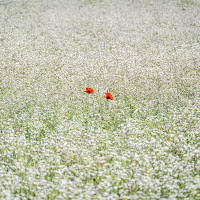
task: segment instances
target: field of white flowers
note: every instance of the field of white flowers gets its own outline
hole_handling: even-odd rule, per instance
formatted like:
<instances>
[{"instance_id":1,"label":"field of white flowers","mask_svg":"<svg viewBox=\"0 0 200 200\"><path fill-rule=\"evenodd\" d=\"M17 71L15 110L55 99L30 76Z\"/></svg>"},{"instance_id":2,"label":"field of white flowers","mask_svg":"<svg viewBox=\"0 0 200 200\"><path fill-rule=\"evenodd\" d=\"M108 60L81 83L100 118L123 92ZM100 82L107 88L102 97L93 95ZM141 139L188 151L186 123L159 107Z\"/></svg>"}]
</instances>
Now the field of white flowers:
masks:
<instances>
[{"instance_id":1,"label":"field of white flowers","mask_svg":"<svg viewBox=\"0 0 200 200\"><path fill-rule=\"evenodd\" d=\"M194 0L42 0L0 0L0 163L0 200L51 199L120 200L137 199L189 199L200 199L200 11L200 0ZM114 100L109 100L104 97L105 92L110 92L113 96ZM86 87L92 88L95 93L89 94L84 92Z\"/></svg>"}]
</instances>

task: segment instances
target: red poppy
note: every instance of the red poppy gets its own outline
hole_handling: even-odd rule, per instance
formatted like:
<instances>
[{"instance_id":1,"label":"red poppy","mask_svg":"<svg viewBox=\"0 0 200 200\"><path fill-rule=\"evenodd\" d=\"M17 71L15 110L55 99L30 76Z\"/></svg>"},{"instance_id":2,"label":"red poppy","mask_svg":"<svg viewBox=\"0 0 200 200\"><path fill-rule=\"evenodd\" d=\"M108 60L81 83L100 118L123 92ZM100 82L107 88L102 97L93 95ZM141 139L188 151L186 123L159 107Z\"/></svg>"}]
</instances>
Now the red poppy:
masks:
<instances>
[{"instance_id":1,"label":"red poppy","mask_svg":"<svg viewBox=\"0 0 200 200\"><path fill-rule=\"evenodd\" d=\"M113 100L113 95L112 97L111 93L105 93L105 96L104 97L108 99Z\"/></svg>"},{"instance_id":2,"label":"red poppy","mask_svg":"<svg viewBox=\"0 0 200 200\"><path fill-rule=\"evenodd\" d=\"M93 93L93 89L91 88L86 88L86 91L83 92L89 93Z\"/></svg>"}]
</instances>

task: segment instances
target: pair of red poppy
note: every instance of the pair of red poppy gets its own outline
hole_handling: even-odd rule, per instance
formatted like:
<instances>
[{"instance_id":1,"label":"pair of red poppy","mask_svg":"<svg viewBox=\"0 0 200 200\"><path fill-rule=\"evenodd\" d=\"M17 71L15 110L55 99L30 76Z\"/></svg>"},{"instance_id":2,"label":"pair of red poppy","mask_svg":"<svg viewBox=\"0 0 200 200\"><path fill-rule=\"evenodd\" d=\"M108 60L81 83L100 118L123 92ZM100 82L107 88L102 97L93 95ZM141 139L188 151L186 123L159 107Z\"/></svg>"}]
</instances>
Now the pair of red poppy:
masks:
<instances>
[{"instance_id":1,"label":"pair of red poppy","mask_svg":"<svg viewBox=\"0 0 200 200\"><path fill-rule=\"evenodd\" d=\"M104 97L108 99L113 100L113 95L112 97L111 93L105 93ZM91 88L86 88L86 91L83 92L89 93L93 93L93 89Z\"/></svg>"}]
</instances>

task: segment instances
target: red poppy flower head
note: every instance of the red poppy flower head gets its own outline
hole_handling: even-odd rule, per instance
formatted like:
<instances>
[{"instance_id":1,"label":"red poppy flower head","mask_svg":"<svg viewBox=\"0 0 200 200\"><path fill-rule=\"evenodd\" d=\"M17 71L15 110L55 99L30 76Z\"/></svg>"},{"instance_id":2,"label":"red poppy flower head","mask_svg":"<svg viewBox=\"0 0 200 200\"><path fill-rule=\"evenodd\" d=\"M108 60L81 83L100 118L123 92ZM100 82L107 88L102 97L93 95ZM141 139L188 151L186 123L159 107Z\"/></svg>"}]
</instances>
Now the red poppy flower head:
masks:
<instances>
[{"instance_id":1,"label":"red poppy flower head","mask_svg":"<svg viewBox=\"0 0 200 200\"><path fill-rule=\"evenodd\" d=\"M86 88L86 91L83 92L89 93L93 93L93 89L91 88Z\"/></svg>"},{"instance_id":2,"label":"red poppy flower head","mask_svg":"<svg viewBox=\"0 0 200 200\"><path fill-rule=\"evenodd\" d=\"M113 95L112 97L111 93L105 93L105 96L104 97L108 99L113 100Z\"/></svg>"}]
</instances>

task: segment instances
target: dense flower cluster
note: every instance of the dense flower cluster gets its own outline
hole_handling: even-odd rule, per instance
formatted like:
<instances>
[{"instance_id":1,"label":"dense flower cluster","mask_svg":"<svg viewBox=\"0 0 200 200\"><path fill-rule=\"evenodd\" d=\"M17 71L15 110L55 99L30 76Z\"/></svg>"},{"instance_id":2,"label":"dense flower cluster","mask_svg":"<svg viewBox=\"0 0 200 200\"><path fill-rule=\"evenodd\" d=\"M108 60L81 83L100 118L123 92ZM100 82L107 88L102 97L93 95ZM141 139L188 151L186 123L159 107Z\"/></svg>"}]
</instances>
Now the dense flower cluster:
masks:
<instances>
[{"instance_id":1,"label":"dense flower cluster","mask_svg":"<svg viewBox=\"0 0 200 200\"><path fill-rule=\"evenodd\" d=\"M180 1L130 0L98 0L94 1L84 0L65 1L61 0L25 0L21 1L0 1L0 142L0 199L99 199L103 200L128 199L200 199L200 129L199 125L200 115L200 91L199 84L200 48L199 17L200 3L195 0ZM95 90L89 90L91 94L84 94L85 86L91 87ZM114 100L110 101L113 97L104 93L108 92L114 96ZM106 99L99 94L105 95Z\"/></svg>"}]
</instances>

